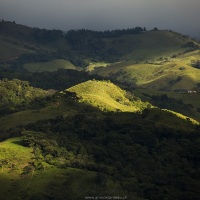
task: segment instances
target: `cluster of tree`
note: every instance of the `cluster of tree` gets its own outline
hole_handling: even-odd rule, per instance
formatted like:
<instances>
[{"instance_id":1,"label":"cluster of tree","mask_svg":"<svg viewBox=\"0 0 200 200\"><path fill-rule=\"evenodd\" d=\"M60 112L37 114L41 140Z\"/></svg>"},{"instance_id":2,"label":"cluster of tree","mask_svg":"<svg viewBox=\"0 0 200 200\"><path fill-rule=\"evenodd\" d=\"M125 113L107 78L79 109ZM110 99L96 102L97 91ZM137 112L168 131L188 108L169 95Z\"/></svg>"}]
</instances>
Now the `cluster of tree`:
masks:
<instances>
[{"instance_id":1,"label":"cluster of tree","mask_svg":"<svg viewBox=\"0 0 200 200\"><path fill-rule=\"evenodd\" d=\"M15 24L14 20L13 22L9 21L6 21L2 19L1 21L0 19L0 31L3 31L3 28L6 26L4 25L11 24Z\"/></svg>"},{"instance_id":2,"label":"cluster of tree","mask_svg":"<svg viewBox=\"0 0 200 200\"><path fill-rule=\"evenodd\" d=\"M105 38L114 37L118 37L124 34L139 34L146 31L146 28L138 27L134 27L136 28L122 29L111 30L101 31L95 31L83 29L79 30L72 30L68 31L65 35L66 38L70 40L72 38L70 37L77 36L88 37Z\"/></svg>"},{"instance_id":3,"label":"cluster of tree","mask_svg":"<svg viewBox=\"0 0 200 200\"><path fill-rule=\"evenodd\" d=\"M188 42L182 47L187 48L191 48L192 50L199 49L199 45L198 45L191 41L192 42Z\"/></svg>"},{"instance_id":4,"label":"cluster of tree","mask_svg":"<svg viewBox=\"0 0 200 200\"><path fill-rule=\"evenodd\" d=\"M107 49L105 45L104 38L111 38L118 37L125 34L139 34L147 30L145 29L147 28L136 27L135 28L129 29L116 30L108 31L94 31L82 29L83 30L72 30L67 32L65 36L65 37L71 46L73 51L86 57L86 58L90 58L96 61L100 61L103 60L109 62L114 62L118 61L118 57L122 54L115 49L111 48Z\"/></svg>"},{"instance_id":5,"label":"cluster of tree","mask_svg":"<svg viewBox=\"0 0 200 200\"><path fill-rule=\"evenodd\" d=\"M50 30L44 29L34 28L32 32L32 36L36 41L41 42L49 42L56 41L56 40L64 38L64 34L63 31L59 30Z\"/></svg>"},{"instance_id":6,"label":"cluster of tree","mask_svg":"<svg viewBox=\"0 0 200 200\"><path fill-rule=\"evenodd\" d=\"M33 108L44 106L45 100L49 94L48 93L48 92L38 88L34 88L30 86L29 82L16 79L11 80L5 79L1 80L0 81L0 115L4 115L10 113L10 112L14 112L32 107L35 107Z\"/></svg>"},{"instance_id":7,"label":"cluster of tree","mask_svg":"<svg viewBox=\"0 0 200 200\"><path fill-rule=\"evenodd\" d=\"M67 53L73 56L70 59L71 62L79 66L85 66L80 64L76 62L73 62L77 60L77 59L82 61L87 59L89 58L93 60L94 61L101 61L103 60L109 62L114 62L118 60L119 53L116 50L110 49L105 48L105 44L102 38L92 36L94 35L92 34L87 34L87 31L70 31L66 37L66 38L71 46L72 50L73 51Z\"/></svg>"}]
</instances>

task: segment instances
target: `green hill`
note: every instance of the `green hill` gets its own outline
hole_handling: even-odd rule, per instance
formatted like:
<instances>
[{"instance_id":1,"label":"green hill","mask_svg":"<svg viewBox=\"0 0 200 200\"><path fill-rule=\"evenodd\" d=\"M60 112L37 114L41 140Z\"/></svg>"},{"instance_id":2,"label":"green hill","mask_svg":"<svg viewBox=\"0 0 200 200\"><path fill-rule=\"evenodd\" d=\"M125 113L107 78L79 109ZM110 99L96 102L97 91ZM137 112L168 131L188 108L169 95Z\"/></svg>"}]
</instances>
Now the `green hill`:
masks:
<instances>
[{"instance_id":1,"label":"green hill","mask_svg":"<svg viewBox=\"0 0 200 200\"><path fill-rule=\"evenodd\" d=\"M90 74L96 74L105 78L110 79L124 85L128 88L137 89L137 91L141 93L145 93L151 96L155 95L159 95L166 94L172 98L182 101L186 105L192 105L190 108L186 109L181 106L178 107L173 105L170 107L168 102L168 106L163 105L163 108L174 110L190 116L199 120L200 119L200 115L198 111L199 107L199 103L198 103L200 99L199 95L200 89L200 70L198 66L198 63L200 59L200 50L194 50L186 53L174 55L170 57L162 57L156 60L152 60L141 62L137 64L130 61L118 63L102 68L97 68L90 72ZM138 93L138 94L142 99L148 101L152 99L143 98L143 95ZM193 94L188 94L188 91L197 91ZM151 103L155 103L151 101Z\"/></svg>"},{"instance_id":2,"label":"green hill","mask_svg":"<svg viewBox=\"0 0 200 200\"><path fill-rule=\"evenodd\" d=\"M77 85L68 89L67 90L67 91L74 92L76 93L80 100L80 102L83 102L88 103L93 106L96 107L100 108L102 110L113 111L134 112L139 112L146 108L148 106L150 106L150 104L142 102L140 99L125 91L108 81L90 81L92 80L85 82Z\"/></svg>"},{"instance_id":3,"label":"green hill","mask_svg":"<svg viewBox=\"0 0 200 200\"><path fill-rule=\"evenodd\" d=\"M176 57L172 57L165 59L165 58L155 61L151 61L144 63L134 64L130 62L124 62L109 66L105 68L97 68L90 73L97 74L101 76L132 84L137 87L153 89L158 90L164 90L169 91L181 89L190 90L195 87L199 87L197 85L200 81L200 69L192 67L192 62L200 59L200 51L196 50Z\"/></svg>"},{"instance_id":4,"label":"green hill","mask_svg":"<svg viewBox=\"0 0 200 200\"><path fill-rule=\"evenodd\" d=\"M44 57L44 54L51 55L51 59L48 55L48 61L62 58L62 51L67 51L68 47L68 43L64 38L63 32L59 30L49 30L43 29L33 28L23 25L17 24L14 22L4 21L0 21L0 60L2 63L7 62L14 62L19 61L21 64L33 62L33 59L27 60L27 55L32 55L33 58L35 53ZM41 57L39 61L44 61ZM25 60L23 56L25 56Z\"/></svg>"},{"instance_id":5,"label":"green hill","mask_svg":"<svg viewBox=\"0 0 200 200\"><path fill-rule=\"evenodd\" d=\"M0 41L7 51L4 51L4 48L0 48L1 56L1 60L3 61L29 53L43 53L56 55L57 59L64 56L66 58L70 59L71 62L77 66L84 66L88 65L88 61L105 62L114 62L118 61L131 60L135 62L139 62L151 59L157 59L160 57L169 57L173 55L187 50L192 48L196 48L200 45L195 41L178 33L171 31L161 31L157 30L147 31L143 31L143 29L137 27L134 29L121 30L98 32L87 30L70 31L65 34L59 30L51 30L32 28L11 22L1 21L0 24Z\"/></svg>"},{"instance_id":6,"label":"green hill","mask_svg":"<svg viewBox=\"0 0 200 200\"><path fill-rule=\"evenodd\" d=\"M157 59L160 57L169 57L179 52L183 51L183 46L188 43L192 41L191 39L183 37L181 34L178 34L174 32L166 31L147 31L137 35L125 34L117 38L106 39L106 46L108 49L110 48L118 52L120 56L120 60L132 60L140 62L146 60L153 59Z\"/></svg>"},{"instance_id":7,"label":"green hill","mask_svg":"<svg viewBox=\"0 0 200 200\"><path fill-rule=\"evenodd\" d=\"M200 59L200 50L195 50L190 52L173 56L169 58L162 58L141 63L136 64L131 62L123 62L112 65L102 68L97 68L90 72L92 75L96 74L105 78L110 79L124 85L128 88L136 89L140 93L136 94L144 100L151 101L152 105L153 104L160 106L160 103L154 102L150 100L152 96L165 94L174 99L181 101L186 105L192 105L188 108L184 107L171 104L171 106L166 102L169 105L162 105L163 108L165 108L177 111L194 118L198 120L200 119L200 115L198 111L199 107L199 103L200 98L199 94L200 90L200 70L198 67L198 63ZM197 92L189 95L188 91L195 91ZM146 93L150 98L144 97L142 93Z\"/></svg>"}]
</instances>

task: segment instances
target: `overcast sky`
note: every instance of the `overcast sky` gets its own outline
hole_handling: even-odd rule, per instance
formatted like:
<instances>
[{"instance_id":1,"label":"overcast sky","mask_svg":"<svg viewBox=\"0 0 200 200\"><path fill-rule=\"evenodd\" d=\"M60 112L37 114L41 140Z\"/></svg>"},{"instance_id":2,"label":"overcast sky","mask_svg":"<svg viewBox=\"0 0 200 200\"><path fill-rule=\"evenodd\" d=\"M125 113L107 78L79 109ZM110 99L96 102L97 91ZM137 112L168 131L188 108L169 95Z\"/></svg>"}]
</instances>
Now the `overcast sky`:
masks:
<instances>
[{"instance_id":1,"label":"overcast sky","mask_svg":"<svg viewBox=\"0 0 200 200\"><path fill-rule=\"evenodd\" d=\"M80 29L82 28L96 30L101 30L127 28L132 28L136 26L146 27L148 30L157 27L160 29L169 29L200 38L200 0L0 0L0 19L4 19L10 21L16 21L16 23L23 24L28 26L51 29L60 29L65 31L71 29Z\"/></svg>"}]
</instances>

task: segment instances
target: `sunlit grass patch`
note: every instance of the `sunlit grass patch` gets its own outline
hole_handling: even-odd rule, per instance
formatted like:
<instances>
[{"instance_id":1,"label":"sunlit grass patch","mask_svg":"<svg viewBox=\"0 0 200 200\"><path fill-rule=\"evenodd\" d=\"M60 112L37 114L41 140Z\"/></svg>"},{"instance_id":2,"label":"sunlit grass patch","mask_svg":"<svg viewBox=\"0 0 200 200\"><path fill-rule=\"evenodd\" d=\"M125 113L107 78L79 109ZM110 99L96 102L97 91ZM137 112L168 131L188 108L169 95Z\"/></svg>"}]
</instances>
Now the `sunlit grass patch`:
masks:
<instances>
[{"instance_id":1,"label":"sunlit grass patch","mask_svg":"<svg viewBox=\"0 0 200 200\"><path fill-rule=\"evenodd\" d=\"M140 99L130 95L131 96L127 95L126 91L123 90L117 86L110 82L104 81L88 81L81 84L79 84L73 87L68 89L67 91L74 92L77 94L80 99L81 102L85 102L95 107L97 107L101 109L101 110L110 111L136 112L140 111L146 107L147 107L148 103L143 103Z\"/></svg>"},{"instance_id":2,"label":"sunlit grass patch","mask_svg":"<svg viewBox=\"0 0 200 200\"><path fill-rule=\"evenodd\" d=\"M22 138L18 137L16 138L11 138L7 140L0 143L0 151L1 173L8 172L16 171L16 170L21 172L24 166L28 165L28 164L33 156L32 153L32 149L27 147L23 146L23 143Z\"/></svg>"}]
</instances>

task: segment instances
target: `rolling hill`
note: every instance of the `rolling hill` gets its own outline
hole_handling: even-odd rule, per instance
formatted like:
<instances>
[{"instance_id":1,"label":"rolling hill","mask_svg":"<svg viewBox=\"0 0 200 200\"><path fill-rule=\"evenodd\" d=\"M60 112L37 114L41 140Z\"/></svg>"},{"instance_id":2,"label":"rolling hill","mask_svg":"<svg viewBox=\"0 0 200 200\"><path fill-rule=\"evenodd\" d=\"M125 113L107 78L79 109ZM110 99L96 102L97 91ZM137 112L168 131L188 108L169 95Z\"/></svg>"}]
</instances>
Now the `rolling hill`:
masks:
<instances>
[{"instance_id":1,"label":"rolling hill","mask_svg":"<svg viewBox=\"0 0 200 200\"><path fill-rule=\"evenodd\" d=\"M157 59L160 57L168 57L192 48L197 48L199 44L195 41L178 33L171 31L161 31L157 30L145 31L141 28L139 28L140 32L136 31L138 28L119 31L119 30L112 31L98 32L86 30L70 31L64 35L63 31L55 30L51 30L32 28L14 23L15 22L10 22L0 21L0 42L4 43L4 46L7 50L5 55L5 50L1 47L0 52L3 52L1 60L4 61L9 58L17 57L18 56L29 53L40 53L45 52L46 54L53 53L57 55L57 59L60 56L66 56L79 66L81 61L86 63L90 60L112 62L128 60L132 60L136 62L152 59ZM19 45L22 50L18 52L13 49L19 49ZM9 53L9 48L10 50L10 56Z\"/></svg>"},{"instance_id":2,"label":"rolling hill","mask_svg":"<svg viewBox=\"0 0 200 200\"><path fill-rule=\"evenodd\" d=\"M196 50L176 57L165 58L161 58L156 61L152 61L135 64L130 62L124 62L109 66L105 68L99 68L95 69L90 73L97 74L104 77L111 78L115 79L122 82L126 82L132 84L137 87L159 90L171 91L180 89L184 90L191 90L196 87L198 87L197 85L200 81L200 69L192 67L192 61L200 59L200 51Z\"/></svg>"},{"instance_id":3,"label":"rolling hill","mask_svg":"<svg viewBox=\"0 0 200 200\"><path fill-rule=\"evenodd\" d=\"M157 200L166 199L186 200L190 199L195 200L200 199L199 189L200 185L199 166L200 156L200 128L199 124L200 118L199 96L200 86L200 53L198 41L169 30L160 30L156 29L149 31L139 26L131 29L108 31L72 30L65 33L59 30L50 30L33 28L1 20L0 25L0 170L0 199L49 200L76 200L96 198L103 199ZM190 94L187 90L196 91Z\"/></svg>"},{"instance_id":4,"label":"rolling hill","mask_svg":"<svg viewBox=\"0 0 200 200\"><path fill-rule=\"evenodd\" d=\"M67 91L71 92L75 92L78 97L80 100L80 102L84 102L89 104L102 110L109 111L114 111L133 112L140 112L147 107L151 107L150 104L142 102L141 101L140 99L125 91L118 87L112 83L107 81L97 81L93 80L92 82L91 80L77 85L66 90Z\"/></svg>"}]
</instances>

